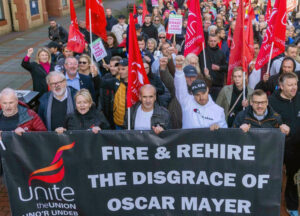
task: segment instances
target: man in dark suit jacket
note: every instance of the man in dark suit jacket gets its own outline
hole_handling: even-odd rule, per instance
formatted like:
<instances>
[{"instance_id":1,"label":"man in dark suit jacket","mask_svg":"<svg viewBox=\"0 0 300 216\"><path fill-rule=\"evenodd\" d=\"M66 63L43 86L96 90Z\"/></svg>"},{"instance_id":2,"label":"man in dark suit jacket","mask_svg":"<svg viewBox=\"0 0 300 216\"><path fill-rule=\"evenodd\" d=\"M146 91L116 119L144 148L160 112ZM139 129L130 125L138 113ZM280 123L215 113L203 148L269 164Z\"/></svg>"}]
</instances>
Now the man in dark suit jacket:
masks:
<instances>
[{"instance_id":1,"label":"man in dark suit jacket","mask_svg":"<svg viewBox=\"0 0 300 216\"><path fill-rule=\"evenodd\" d=\"M67 86L70 86L77 90L84 88L88 90L89 90L93 98L94 102L96 101L95 95L95 91L92 79L88 76L81 74L78 73L78 60L74 57L70 57L66 58L64 66L66 70L66 75L65 73L67 84Z\"/></svg>"}]
</instances>

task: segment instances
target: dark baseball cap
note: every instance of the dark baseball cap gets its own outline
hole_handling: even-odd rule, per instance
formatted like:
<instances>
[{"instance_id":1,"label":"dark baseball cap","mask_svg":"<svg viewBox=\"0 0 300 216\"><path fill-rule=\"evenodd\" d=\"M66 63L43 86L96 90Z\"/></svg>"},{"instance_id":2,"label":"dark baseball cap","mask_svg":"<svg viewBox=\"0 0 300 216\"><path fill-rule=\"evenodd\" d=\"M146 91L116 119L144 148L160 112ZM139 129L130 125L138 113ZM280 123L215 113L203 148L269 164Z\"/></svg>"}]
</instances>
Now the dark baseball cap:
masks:
<instances>
[{"instance_id":1,"label":"dark baseball cap","mask_svg":"<svg viewBox=\"0 0 300 216\"><path fill-rule=\"evenodd\" d=\"M199 92L199 91L202 92L206 92L207 90L207 86L204 80L196 80L192 83L191 88L191 90L193 95Z\"/></svg>"},{"instance_id":2,"label":"dark baseball cap","mask_svg":"<svg viewBox=\"0 0 300 216\"><path fill-rule=\"evenodd\" d=\"M184 67L183 70L184 73L186 77L194 77L198 75L197 72L196 68L195 67L191 65L188 65Z\"/></svg>"},{"instance_id":3,"label":"dark baseball cap","mask_svg":"<svg viewBox=\"0 0 300 216\"><path fill-rule=\"evenodd\" d=\"M128 59L126 58L124 58L120 60L118 64L119 65L124 66L128 66Z\"/></svg>"}]
</instances>

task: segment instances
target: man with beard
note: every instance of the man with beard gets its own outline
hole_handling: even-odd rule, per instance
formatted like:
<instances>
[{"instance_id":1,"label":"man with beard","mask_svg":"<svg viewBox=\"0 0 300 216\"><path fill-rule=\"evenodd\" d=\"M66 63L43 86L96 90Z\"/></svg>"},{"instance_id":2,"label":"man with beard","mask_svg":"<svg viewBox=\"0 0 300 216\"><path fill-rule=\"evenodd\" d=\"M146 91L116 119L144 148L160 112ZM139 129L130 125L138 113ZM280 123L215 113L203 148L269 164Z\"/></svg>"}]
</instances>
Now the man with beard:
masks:
<instances>
[{"instance_id":1,"label":"man with beard","mask_svg":"<svg viewBox=\"0 0 300 216\"><path fill-rule=\"evenodd\" d=\"M61 45L62 45L68 41L68 34L67 32L61 25L57 24L55 20L54 19L50 19L50 25L48 29L48 35L49 39L58 43Z\"/></svg>"},{"instance_id":2,"label":"man with beard","mask_svg":"<svg viewBox=\"0 0 300 216\"><path fill-rule=\"evenodd\" d=\"M226 61L226 57L224 53L220 50L217 44L218 44L218 37L215 35L210 35L208 39L208 45L205 49L206 57L206 62L207 68L203 68L205 67L203 53L202 51L199 56L199 60L201 71L208 71L212 80L212 85L210 90L210 94L211 94L213 100L217 100L216 99L220 91L224 85L224 79L226 75L228 65Z\"/></svg>"},{"instance_id":3,"label":"man with beard","mask_svg":"<svg viewBox=\"0 0 300 216\"><path fill-rule=\"evenodd\" d=\"M223 53L224 53L226 57L226 61L229 62L229 56L230 52L226 38L226 33L224 28L223 27L216 29L216 33L218 37L218 42L219 50L220 48Z\"/></svg>"},{"instance_id":4,"label":"man with beard","mask_svg":"<svg viewBox=\"0 0 300 216\"><path fill-rule=\"evenodd\" d=\"M280 90L275 91L270 97L269 101L274 110L281 115L283 123L287 124L290 128L290 132L286 139L285 147L284 162L286 166L286 173L287 179L285 192L285 196L286 206L291 216L292 215L298 215L298 202L297 187L294 183L294 176L296 172L300 169L300 146L299 148L300 138L299 134L300 132L300 95L298 91L298 76L294 73L283 73L279 78L279 82Z\"/></svg>"},{"instance_id":5,"label":"man with beard","mask_svg":"<svg viewBox=\"0 0 300 216\"><path fill-rule=\"evenodd\" d=\"M176 96L181 106L182 110L182 129L195 128L210 128L210 130L215 130L219 128L227 128L227 124L225 118L224 109L219 106L220 105L215 104L209 94L209 89L206 84L204 80L196 80L192 83L191 88L192 95L189 94L187 84L183 70L184 56L176 56L176 69L174 81Z\"/></svg>"},{"instance_id":6,"label":"man with beard","mask_svg":"<svg viewBox=\"0 0 300 216\"><path fill-rule=\"evenodd\" d=\"M67 87L67 83L64 74L55 71L48 74L46 78L47 83L50 88L50 91L46 93L39 99L40 103L39 110L38 108L38 113L41 118L47 127L48 131L54 131L57 127L62 127L66 115L74 112L75 105L74 101L74 97L76 93L75 89L71 87Z\"/></svg>"}]
</instances>

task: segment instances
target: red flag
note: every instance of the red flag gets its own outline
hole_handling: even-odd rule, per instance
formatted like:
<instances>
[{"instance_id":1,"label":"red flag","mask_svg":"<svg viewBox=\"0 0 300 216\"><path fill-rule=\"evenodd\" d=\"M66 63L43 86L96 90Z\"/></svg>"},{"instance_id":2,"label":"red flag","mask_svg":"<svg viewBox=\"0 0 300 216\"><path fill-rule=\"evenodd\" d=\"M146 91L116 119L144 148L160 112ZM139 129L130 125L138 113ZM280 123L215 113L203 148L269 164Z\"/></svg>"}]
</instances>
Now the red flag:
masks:
<instances>
[{"instance_id":1,"label":"red flag","mask_svg":"<svg viewBox=\"0 0 300 216\"><path fill-rule=\"evenodd\" d=\"M229 27L229 30L227 38L227 42L229 49L231 46L231 42L232 38L231 27Z\"/></svg>"},{"instance_id":2,"label":"red flag","mask_svg":"<svg viewBox=\"0 0 300 216\"><path fill-rule=\"evenodd\" d=\"M135 4L133 5L133 9L134 21L136 25L138 22L137 16L136 18L137 12L136 5Z\"/></svg>"},{"instance_id":3,"label":"red flag","mask_svg":"<svg viewBox=\"0 0 300 216\"><path fill-rule=\"evenodd\" d=\"M270 17L272 11L271 0L268 0L266 12L265 16L265 20L268 24Z\"/></svg>"},{"instance_id":4,"label":"red flag","mask_svg":"<svg viewBox=\"0 0 300 216\"><path fill-rule=\"evenodd\" d=\"M272 54L271 58L273 58L284 52L285 48L285 44L286 22L286 18L287 14L286 5L286 0L276 0L270 17L266 34L262 43L261 48L256 61L255 68L257 70L259 69L269 61L272 42L274 42L274 45Z\"/></svg>"},{"instance_id":5,"label":"red flag","mask_svg":"<svg viewBox=\"0 0 300 216\"><path fill-rule=\"evenodd\" d=\"M106 27L107 24L105 15L104 8L102 2L102 0L87 0L86 7L86 22L87 30L91 29L90 28L89 9L91 9L91 16L92 32L103 39L105 41L107 40Z\"/></svg>"},{"instance_id":6,"label":"red flag","mask_svg":"<svg viewBox=\"0 0 300 216\"><path fill-rule=\"evenodd\" d=\"M149 14L148 9L147 11L147 6L145 0L143 0L143 5L142 6L143 10L142 17L142 22L144 23L145 16Z\"/></svg>"},{"instance_id":7,"label":"red flag","mask_svg":"<svg viewBox=\"0 0 300 216\"><path fill-rule=\"evenodd\" d=\"M247 55L249 63L251 62L254 57L254 38L253 27L252 22L254 18L255 20L255 14L253 9L251 5L251 1L249 1L248 4L248 10L246 16L245 22L246 30L245 35L246 33L246 45L248 49L246 55ZM252 60L249 61L249 59L250 59Z\"/></svg>"},{"instance_id":8,"label":"red flag","mask_svg":"<svg viewBox=\"0 0 300 216\"><path fill-rule=\"evenodd\" d=\"M188 17L188 21L186 35L185 45L184 56L186 56L190 53L195 53L193 54L199 55L203 48L202 44L205 40L203 30L202 20L200 8L199 0L190 0L188 6L189 10Z\"/></svg>"},{"instance_id":9,"label":"red flag","mask_svg":"<svg viewBox=\"0 0 300 216\"><path fill-rule=\"evenodd\" d=\"M85 42L84 35L79 31L77 18L75 8L74 10L73 0L70 0L70 10L71 24L69 28L69 33L67 47L68 49L73 51L77 53L82 53L85 47Z\"/></svg>"},{"instance_id":10,"label":"red flag","mask_svg":"<svg viewBox=\"0 0 300 216\"><path fill-rule=\"evenodd\" d=\"M141 54L138 45L135 26L132 12L130 15L129 34L129 38L131 38L129 45L129 49L128 53L129 57L128 62L128 77L127 98L127 108L128 108L135 104L139 99L139 88L145 84L149 84L149 81L146 73L144 67Z\"/></svg>"},{"instance_id":11,"label":"red flag","mask_svg":"<svg viewBox=\"0 0 300 216\"><path fill-rule=\"evenodd\" d=\"M230 51L230 56L229 63L227 81L227 85L232 84L232 80L231 77L233 69L238 66L242 66L243 67L243 71L246 72L248 68L248 66L253 57L247 40L249 40L249 36L246 35L249 34L251 30L246 24L245 19L244 4L243 0L241 0L238 8L238 12L235 30L233 36L233 38ZM252 20L248 20L248 22L252 22ZM252 29L252 25L251 23L251 27Z\"/></svg>"}]
</instances>

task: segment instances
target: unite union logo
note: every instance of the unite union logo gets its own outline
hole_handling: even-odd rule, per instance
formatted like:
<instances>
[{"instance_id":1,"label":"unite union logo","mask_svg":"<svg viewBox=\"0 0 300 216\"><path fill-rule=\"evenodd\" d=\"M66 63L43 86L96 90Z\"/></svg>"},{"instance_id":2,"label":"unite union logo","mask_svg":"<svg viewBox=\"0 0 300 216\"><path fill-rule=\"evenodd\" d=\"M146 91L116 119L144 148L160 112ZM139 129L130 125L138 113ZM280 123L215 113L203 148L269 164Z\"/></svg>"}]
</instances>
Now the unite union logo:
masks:
<instances>
[{"instance_id":1,"label":"unite union logo","mask_svg":"<svg viewBox=\"0 0 300 216\"><path fill-rule=\"evenodd\" d=\"M39 180L44 182L53 184L56 183L61 182L64 177L65 171L63 159L62 157L63 151L68 150L73 148L75 144L75 142L72 143L61 147L57 150L53 160L52 161L49 166L39 169L35 171L30 174L28 182L29 186L31 186L33 180ZM55 172L57 173L51 174L49 174L50 171L52 173Z\"/></svg>"}]
</instances>

